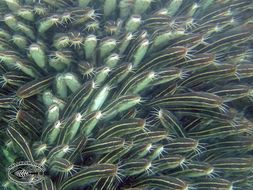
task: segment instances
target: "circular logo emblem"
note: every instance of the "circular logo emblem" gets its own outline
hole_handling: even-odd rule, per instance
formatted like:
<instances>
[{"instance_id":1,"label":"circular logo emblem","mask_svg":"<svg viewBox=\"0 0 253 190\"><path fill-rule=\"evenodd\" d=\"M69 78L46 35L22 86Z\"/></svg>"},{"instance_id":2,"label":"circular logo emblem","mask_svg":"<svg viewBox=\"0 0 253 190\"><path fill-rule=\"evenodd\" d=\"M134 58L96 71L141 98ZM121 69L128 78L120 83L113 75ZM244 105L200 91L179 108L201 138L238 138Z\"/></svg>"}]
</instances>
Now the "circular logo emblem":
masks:
<instances>
[{"instance_id":1,"label":"circular logo emblem","mask_svg":"<svg viewBox=\"0 0 253 190\"><path fill-rule=\"evenodd\" d=\"M22 162L15 163L9 166L8 169L8 176L11 181L18 184L23 185L34 185L40 183L44 178L44 174L45 168L42 166L34 162L26 161L20 161Z\"/></svg>"}]
</instances>

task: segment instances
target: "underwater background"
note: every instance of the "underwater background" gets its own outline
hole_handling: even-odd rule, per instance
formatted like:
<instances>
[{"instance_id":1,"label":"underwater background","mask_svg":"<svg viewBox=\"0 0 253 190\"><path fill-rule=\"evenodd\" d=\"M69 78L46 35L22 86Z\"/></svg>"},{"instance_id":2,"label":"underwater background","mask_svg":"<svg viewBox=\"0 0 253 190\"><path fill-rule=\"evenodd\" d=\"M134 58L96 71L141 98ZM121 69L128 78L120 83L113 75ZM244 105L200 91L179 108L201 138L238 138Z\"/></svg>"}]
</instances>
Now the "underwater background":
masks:
<instances>
[{"instance_id":1,"label":"underwater background","mask_svg":"<svg viewBox=\"0 0 253 190\"><path fill-rule=\"evenodd\" d=\"M253 190L253 56L252 52L253 44L253 0L0 0L0 165L0 189L17 190L189 190L230 190L234 189ZM16 181L9 176L8 167L21 161L28 161L42 166L46 169L42 175L28 168L12 174ZM35 184L38 177L43 178L42 182ZM22 184L22 179L29 183Z\"/></svg>"}]
</instances>

